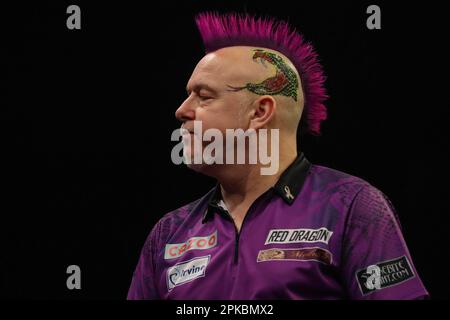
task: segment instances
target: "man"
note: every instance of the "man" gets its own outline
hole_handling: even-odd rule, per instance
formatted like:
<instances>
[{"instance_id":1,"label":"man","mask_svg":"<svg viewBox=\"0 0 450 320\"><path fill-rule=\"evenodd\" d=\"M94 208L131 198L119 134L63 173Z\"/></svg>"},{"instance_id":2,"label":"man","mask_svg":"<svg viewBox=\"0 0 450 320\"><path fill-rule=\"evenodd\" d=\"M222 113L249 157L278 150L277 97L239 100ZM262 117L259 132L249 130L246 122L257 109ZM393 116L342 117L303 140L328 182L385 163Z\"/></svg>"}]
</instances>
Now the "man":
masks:
<instances>
[{"instance_id":1,"label":"man","mask_svg":"<svg viewBox=\"0 0 450 320\"><path fill-rule=\"evenodd\" d=\"M143 248L128 294L128 299L420 299L428 296L414 266L401 232L397 217L388 199L379 191L363 180L332 169L310 164L302 153L297 151L297 131L313 134L320 134L320 122L326 118L324 77L313 48L285 23L259 19L249 16L207 14L198 15L197 21L207 52L195 68L187 85L188 97L176 112L176 117L182 122L185 158L189 167L217 179L217 186L200 199L164 216L152 230ZM245 162L194 161L197 154L195 142L206 148L214 142L200 137L212 128L224 134L230 129L256 133L260 149L268 148L270 154L279 154L273 173L263 174L263 162L250 162L251 142L245 143ZM220 143L224 149L211 152L212 157L222 153L234 161L239 148ZM195 130L196 122L202 125L200 134Z\"/></svg>"}]
</instances>

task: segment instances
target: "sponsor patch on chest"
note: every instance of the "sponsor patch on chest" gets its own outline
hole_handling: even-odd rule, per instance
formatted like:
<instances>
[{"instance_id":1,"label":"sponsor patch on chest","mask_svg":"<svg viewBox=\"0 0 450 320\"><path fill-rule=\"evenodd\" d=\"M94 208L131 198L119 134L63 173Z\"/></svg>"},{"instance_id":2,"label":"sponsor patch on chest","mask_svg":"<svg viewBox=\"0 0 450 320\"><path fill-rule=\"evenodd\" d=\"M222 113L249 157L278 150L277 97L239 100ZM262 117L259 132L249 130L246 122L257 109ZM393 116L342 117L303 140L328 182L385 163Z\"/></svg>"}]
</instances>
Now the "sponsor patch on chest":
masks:
<instances>
[{"instance_id":1,"label":"sponsor patch on chest","mask_svg":"<svg viewBox=\"0 0 450 320\"><path fill-rule=\"evenodd\" d=\"M310 243L319 242L327 244L332 236L333 232L324 227L317 229L274 229L270 230L266 239L265 245L272 244L279 244L302 243Z\"/></svg>"},{"instance_id":2,"label":"sponsor patch on chest","mask_svg":"<svg viewBox=\"0 0 450 320\"><path fill-rule=\"evenodd\" d=\"M171 267L167 271L167 287L170 292L174 287L179 286L192 281L198 278L205 276L207 266L210 260L210 255L206 256L195 258L185 262L179 263Z\"/></svg>"},{"instance_id":3,"label":"sponsor patch on chest","mask_svg":"<svg viewBox=\"0 0 450 320\"><path fill-rule=\"evenodd\" d=\"M183 256L187 251L194 250L204 250L212 248L217 245L217 229L214 233L208 236L199 237L195 237L189 238L186 242L180 243L170 244L166 244L164 258L167 260L177 258Z\"/></svg>"},{"instance_id":4,"label":"sponsor patch on chest","mask_svg":"<svg viewBox=\"0 0 450 320\"><path fill-rule=\"evenodd\" d=\"M272 261L315 261L323 263L329 265L332 263L332 254L327 250L321 248L315 247L310 248L275 248L263 250L259 251L257 259L257 262Z\"/></svg>"}]
</instances>

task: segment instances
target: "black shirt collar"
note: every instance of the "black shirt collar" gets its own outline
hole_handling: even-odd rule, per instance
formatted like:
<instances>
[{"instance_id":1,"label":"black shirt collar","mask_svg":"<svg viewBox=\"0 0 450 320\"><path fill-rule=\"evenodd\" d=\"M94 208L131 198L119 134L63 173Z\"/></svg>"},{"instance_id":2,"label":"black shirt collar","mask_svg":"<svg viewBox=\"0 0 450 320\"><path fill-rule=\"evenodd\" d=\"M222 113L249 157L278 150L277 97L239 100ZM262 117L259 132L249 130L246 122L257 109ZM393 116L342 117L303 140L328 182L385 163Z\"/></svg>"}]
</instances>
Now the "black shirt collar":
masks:
<instances>
[{"instance_id":1,"label":"black shirt collar","mask_svg":"<svg viewBox=\"0 0 450 320\"><path fill-rule=\"evenodd\" d=\"M282 174L276 184L272 188L276 194L282 198L287 204L291 205L301 190L307 175L311 166L311 164L306 158L302 152L301 152L294 161ZM208 202L208 207L204 215L202 222L205 223L208 218L217 210L225 210L219 206L219 201L222 199L220 185L217 183L214 190L211 195Z\"/></svg>"}]
</instances>

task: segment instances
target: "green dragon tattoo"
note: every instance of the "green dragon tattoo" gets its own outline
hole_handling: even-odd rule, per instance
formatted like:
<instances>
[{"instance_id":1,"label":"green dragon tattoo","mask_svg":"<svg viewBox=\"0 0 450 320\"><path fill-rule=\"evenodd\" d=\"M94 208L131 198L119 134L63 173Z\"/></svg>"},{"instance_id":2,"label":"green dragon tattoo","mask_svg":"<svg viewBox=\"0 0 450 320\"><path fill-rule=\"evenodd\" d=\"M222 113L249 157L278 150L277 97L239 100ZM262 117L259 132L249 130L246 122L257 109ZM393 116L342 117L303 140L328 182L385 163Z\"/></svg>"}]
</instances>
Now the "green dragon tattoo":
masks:
<instances>
[{"instance_id":1,"label":"green dragon tattoo","mask_svg":"<svg viewBox=\"0 0 450 320\"><path fill-rule=\"evenodd\" d=\"M259 83L248 83L242 87L227 86L233 91L239 91L245 89L259 95L276 95L278 94L290 97L297 101L298 78L296 74L284 61L279 55L260 49L255 49L252 59L255 63L259 60L264 67L266 67L265 61L266 61L274 66L276 70L276 74L274 76L270 77Z\"/></svg>"}]
</instances>

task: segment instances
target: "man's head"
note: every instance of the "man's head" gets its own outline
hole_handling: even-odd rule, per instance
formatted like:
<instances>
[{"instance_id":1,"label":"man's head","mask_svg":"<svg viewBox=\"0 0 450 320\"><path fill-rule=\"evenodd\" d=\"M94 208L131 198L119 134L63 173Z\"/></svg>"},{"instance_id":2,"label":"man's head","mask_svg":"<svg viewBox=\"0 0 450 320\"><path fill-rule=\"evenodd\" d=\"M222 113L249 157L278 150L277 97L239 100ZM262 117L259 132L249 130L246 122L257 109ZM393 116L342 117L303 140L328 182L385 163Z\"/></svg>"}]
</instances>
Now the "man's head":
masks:
<instances>
[{"instance_id":1,"label":"man's head","mask_svg":"<svg viewBox=\"0 0 450 320\"><path fill-rule=\"evenodd\" d=\"M302 126L302 131L319 135L320 122L327 116L322 102L326 97L322 84L323 76L315 54L310 45L304 43L302 37L289 29L287 25L281 22L277 23L272 20L259 20L248 16L203 14L197 18L197 23L203 38L207 53L198 63L187 84L188 97L178 109L176 115L186 129L193 132L194 120L202 121L203 131L213 128L225 134L226 129L253 129L257 131L261 129L279 129L281 140L292 145L296 144L297 127ZM306 108L306 120L300 121L304 108ZM205 147L209 142L201 142Z\"/></svg>"},{"instance_id":2,"label":"man's head","mask_svg":"<svg viewBox=\"0 0 450 320\"><path fill-rule=\"evenodd\" d=\"M300 127L301 133L320 135L320 123L326 119L326 109L323 103L327 98L324 86L325 77L317 55L312 45L305 41L304 37L295 30L290 27L288 23L269 18L257 18L250 15L203 13L197 16L196 20L207 54L223 48L237 46L246 46L258 48L267 48L282 54L290 60L299 74L304 98L304 110Z\"/></svg>"},{"instance_id":3,"label":"man's head","mask_svg":"<svg viewBox=\"0 0 450 320\"><path fill-rule=\"evenodd\" d=\"M188 96L176 112L177 118L184 122L184 127L189 130L193 129L193 120L203 121L203 129L216 128L225 133L225 129L249 129L276 128L295 135L303 107L303 95L298 73L290 61L280 53L266 48L262 48L242 46L234 46L220 49L208 54L198 63L189 80L186 88Z\"/></svg>"}]
</instances>

